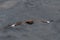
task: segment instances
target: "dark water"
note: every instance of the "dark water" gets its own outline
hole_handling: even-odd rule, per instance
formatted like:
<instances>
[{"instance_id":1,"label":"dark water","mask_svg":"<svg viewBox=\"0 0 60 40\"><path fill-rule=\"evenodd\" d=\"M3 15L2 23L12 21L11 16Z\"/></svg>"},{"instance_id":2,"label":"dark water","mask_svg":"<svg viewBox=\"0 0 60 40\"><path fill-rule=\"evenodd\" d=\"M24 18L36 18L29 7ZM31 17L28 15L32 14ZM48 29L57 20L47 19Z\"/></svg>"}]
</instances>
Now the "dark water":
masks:
<instances>
[{"instance_id":1,"label":"dark water","mask_svg":"<svg viewBox=\"0 0 60 40\"><path fill-rule=\"evenodd\" d=\"M0 0L0 40L60 40L60 0ZM38 22L36 22L32 25L28 25L28 24L16 26L15 28L10 28L12 27L8 28L7 29L8 26L6 25L17 22L18 21L23 21L29 19L34 19L32 18L37 19L42 19L40 18L51 20L51 19L55 21L49 24L46 24Z\"/></svg>"}]
</instances>

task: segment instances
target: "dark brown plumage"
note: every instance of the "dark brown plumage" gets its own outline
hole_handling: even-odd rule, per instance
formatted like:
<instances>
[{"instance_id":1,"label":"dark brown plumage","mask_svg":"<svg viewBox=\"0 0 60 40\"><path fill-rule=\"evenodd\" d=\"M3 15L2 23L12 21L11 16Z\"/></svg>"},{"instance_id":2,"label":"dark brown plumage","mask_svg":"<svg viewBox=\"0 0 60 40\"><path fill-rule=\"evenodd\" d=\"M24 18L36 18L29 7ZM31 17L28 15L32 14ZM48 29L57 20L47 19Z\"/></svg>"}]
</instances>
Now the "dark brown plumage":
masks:
<instances>
[{"instance_id":1,"label":"dark brown plumage","mask_svg":"<svg viewBox=\"0 0 60 40\"><path fill-rule=\"evenodd\" d=\"M28 24L33 24L34 23L33 20L28 20L24 22Z\"/></svg>"}]
</instances>

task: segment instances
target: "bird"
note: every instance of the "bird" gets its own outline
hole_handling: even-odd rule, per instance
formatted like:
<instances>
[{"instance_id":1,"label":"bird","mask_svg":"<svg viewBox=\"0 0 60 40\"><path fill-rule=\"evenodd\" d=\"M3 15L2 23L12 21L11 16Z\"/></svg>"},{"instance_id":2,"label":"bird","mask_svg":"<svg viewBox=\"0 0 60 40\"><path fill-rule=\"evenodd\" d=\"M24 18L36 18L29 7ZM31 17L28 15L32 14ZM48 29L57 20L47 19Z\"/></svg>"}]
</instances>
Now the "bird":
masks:
<instances>
[{"instance_id":1,"label":"bird","mask_svg":"<svg viewBox=\"0 0 60 40\"><path fill-rule=\"evenodd\" d=\"M34 23L34 21L32 20L26 20L25 23L30 24L30 25Z\"/></svg>"}]
</instances>

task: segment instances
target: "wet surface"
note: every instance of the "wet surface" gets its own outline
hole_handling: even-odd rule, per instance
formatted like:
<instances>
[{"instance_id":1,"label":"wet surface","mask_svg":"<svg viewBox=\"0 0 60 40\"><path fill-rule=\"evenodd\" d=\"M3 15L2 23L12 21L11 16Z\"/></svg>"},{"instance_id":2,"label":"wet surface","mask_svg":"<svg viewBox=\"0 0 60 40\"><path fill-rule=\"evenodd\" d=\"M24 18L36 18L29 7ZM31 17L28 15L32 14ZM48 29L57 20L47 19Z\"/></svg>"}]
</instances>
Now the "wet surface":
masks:
<instances>
[{"instance_id":1,"label":"wet surface","mask_svg":"<svg viewBox=\"0 0 60 40\"><path fill-rule=\"evenodd\" d=\"M60 40L60 0L0 0L0 40ZM33 20L38 19L44 19L51 20L51 23L48 24L42 23L38 21L36 21L38 22L34 21L34 24L30 25L26 24L19 25L13 28L8 26L11 26L7 24L11 24L21 21L27 20L30 19L35 19Z\"/></svg>"}]
</instances>

